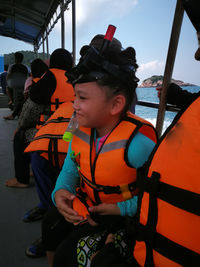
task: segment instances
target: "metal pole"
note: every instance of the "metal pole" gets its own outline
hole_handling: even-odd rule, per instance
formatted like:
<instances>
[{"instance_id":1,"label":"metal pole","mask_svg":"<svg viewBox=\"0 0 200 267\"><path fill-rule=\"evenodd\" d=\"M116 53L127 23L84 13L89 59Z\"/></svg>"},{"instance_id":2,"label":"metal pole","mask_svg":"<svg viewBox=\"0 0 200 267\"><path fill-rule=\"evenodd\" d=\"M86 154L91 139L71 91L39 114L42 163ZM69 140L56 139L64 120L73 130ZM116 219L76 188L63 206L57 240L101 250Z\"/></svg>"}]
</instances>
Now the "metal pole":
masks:
<instances>
[{"instance_id":1,"label":"metal pole","mask_svg":"<svg viewBox=\"0 0 200 267\"><path fill-rule=\"evenodd\" d=\"M48 38L48 34L46 30L46 44L47 56L48 60L49 58L49 51Z\"/></svg>"},{"instance_id":2,"label":"metal pole","mask_svg":"<svg viewBox=\"0 0 200 267\"><path fill-rule=\"evenodd\" d=\"M166 103L167 89L170 83L172 75L178 44L181 27L183 18L184 10L184 8L181 0L177 0L176 9L175 11L173 24L171 34L170 41L168 49L168 53L165 68L163 81L161 99L160 98L159 108L158 112L157 117L156 129L158 133L158 136L161 136L163 124L164 120Z\"/></svg>"},{"instance_id":3,"label":"metal pole","mask_svg":"<svg viewBox=\"0 0 200 267\"><path fill-rule=\"evenodd\" d=\"M34 45L34 54L35 52L37 59L38 57L38 49L37 45Z\"/></svg>"},{"instance_id":4,"label":"metal pole","mask_svg":"<svg viewBox=\"0 0 200 267\"><path fill-rule=\"evenodd\" d=\"M65 26L64 11L64 0L63 0L60 5L61 11L61 47L64 48L65 48Z\"/></svg>"},{"instance_id":5,"label":"metal pole","mask_svg":"<svg viewBox=\"0 0 200 267\"><path fill-rule=\"evenodd\" d=\"M72 0L72 48L73 62L73 66L77 65L76 64L76 1L74 0Z\"/></svg>"},{"instance_id":6,"label":"metal pole","mask_svg":"<svg viewBox=\"0 0 200 267\"><path fill-rule=\"evenodd\" d=\"M45 51L44 38L44 34L42 37L43 42L42 40L43 52L43 61L45 58Z\"/></svg>"}]
</instances>

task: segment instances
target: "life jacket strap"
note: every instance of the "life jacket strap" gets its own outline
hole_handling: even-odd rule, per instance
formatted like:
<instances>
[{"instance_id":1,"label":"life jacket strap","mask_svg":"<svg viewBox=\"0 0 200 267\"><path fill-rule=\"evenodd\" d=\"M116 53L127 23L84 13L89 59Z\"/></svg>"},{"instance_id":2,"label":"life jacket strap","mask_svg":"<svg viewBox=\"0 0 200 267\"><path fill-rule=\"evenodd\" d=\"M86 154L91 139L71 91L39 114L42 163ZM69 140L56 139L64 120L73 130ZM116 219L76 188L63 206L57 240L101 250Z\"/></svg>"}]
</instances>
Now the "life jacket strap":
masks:
<instances>
[{"instance_id":1,"label":"life jacket strap","mask_svg":"<svg viewBox=\"0 0 200 267\"><path fill-rule=\"evenodd\" d=\"M144 166L138 170L137 177L137 187L139 188L138 209L137 213L138 227L138 233L137 240L146 242L146 257L145 266L154 266L153 259L153 249L175 262L176 262L184 266L193 266L195 262L200 262L200 256L199 254L184 247L172 241L167 238L156 232L156 229L158 217L158 211L157 202L158 198L186 211L199 215L200 196L196 193L181 189L164 183L160 181L161 175L157 172L152 172L152 176L149 178L147 175L147 170ZM148 217L146 225L139 224L139 216L141 208L142 199L144 191L145 192L149 193L149 206ZM190 206L192 203L192 207Z\"/></svg>"},{"instance_id":2,"label":"life jacket strap","mask_svg":"<svg viewBox=\"0 0 200 267\"><path fill-rule=\"evenodd\" d=\"M88 179L80 172L79 173L80 177L82 181L80 182L84 182L94 190L98 192L102 192L105 194L122 194L124 199L126 200L132 198L134 194L135 195L136 195L138 191L136 189L136 182L133 182L129 184L120 185L116 186L106 186L98 184L96 184L92 182Z\"/></svg>"},{"instance_id":3,"label":"life jacket strap","mask_svg":"<svg viewBox=\"0 0 200 267\"><path fill-rule=\"evenodd\" d=\"M48 124L54 123L69 122L70 118L58 117L57 118L49 120L44 123L44 126Z\"/></svg>"},{"instance_id":4,"label":"life jacket strap","mask_svg":"<svg viewBox=\"0 0 200 267\"><path fill-rule=\"evenodd\" d=\"M138 232L137 239L139 241L145 241L148 245L149 246L160 254L177 263L183 266L196 266L197 263L200 262L200 254L196 253L196 252L191 250L176 243L160 234L156 232L155 233L151 233L150 229L147 227L141 224L140 223L137 227ZM146 261L146 266L155 266L153 265L149 265L153 262ZM155 237L152 241L151 237L153 236Z\"/></svg>"},{"instance_id":5,"label":"life jacket strap","mask_svg":"<svg viewBox=\"0 0 200 267\"><path fill-rule=\"evenodd\" d=\"M86 200L87 196L87 194L86 193L82 191L80 187L79 186L76 190L76 196L82 203L82 205L83 203L88 210L89 206Z\"/></svg>"},{"instance_id":6,"label":"life jacket strap","mask_svg":"<svg viewBox=\"0 0 200 267\"><path fill-rule=\"evenodd\" d=\"M51 105L55 105L55 107L57 110L59 106L65 102L63 101L59 101L58 97L57 99L56 97L55 102L51 101L50 103Z\"/></svg>"},{"instance_id":7,"label":"life jacket strap","mask_svg":"<svg viewBox=\"0 0 200 267\"><path fill-rule=\"evenodd\" d=\"M59 166L58 151L58 140L56 139L51 139L49 140L48 153L48 157L50 164L56 168L58 170L62 169L61 168L60 164ZM53 146L53 150L52 148Z\"/></svg>"},{"instance_id":8,"label":"life jacket strap","mask_svg":"<svg viewBox=\"0 0 200 267\"><path fill-rule=\"evenodd\" d=\"M183 189L167 184L163 182L159 181L156 189L152 182L152 178L153 177L149 178L148 177L143 175L141 169L139 169L137 177L137 187L143 192L147 192L154 195L156 194L157 198L158 198L166 202L183 210L187 211L196 215L200 216L200 195L196 193Z\"/></svg>"},{"instance_id":9,"label":"life jacket strap","mask_svg":"<svg viewBox=\"0 0 200 267\"><path fill-rule=\"evenodd\" d=\"M44 134L36 137L34 137L33 141L39 140L42 139L62 139L63 135L58 135L48 134Z\"/></svg>"}]
</instances>

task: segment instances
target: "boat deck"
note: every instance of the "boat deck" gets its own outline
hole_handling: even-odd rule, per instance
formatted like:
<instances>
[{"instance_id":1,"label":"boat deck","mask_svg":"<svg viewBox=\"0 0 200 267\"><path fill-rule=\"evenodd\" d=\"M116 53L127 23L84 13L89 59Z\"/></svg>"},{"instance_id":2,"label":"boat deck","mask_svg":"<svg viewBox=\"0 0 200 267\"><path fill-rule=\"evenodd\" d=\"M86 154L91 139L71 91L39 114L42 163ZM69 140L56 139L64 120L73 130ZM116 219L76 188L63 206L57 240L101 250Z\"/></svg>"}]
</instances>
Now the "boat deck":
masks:
<instances>
[{"instance_id":1,"label":"boat deck","mask_svg":"<svg viewBox=\"0 0 200 267\"><path fill-rule=\"evenodd\" d=\"M0 108L0 180L0 267L7 267L47 267L48 265L45 257L37 259L28 258L24 252L25 248L31 244L36 239L40 236L40 227L41 223L40 221L31 223L24 223L22 219L26 211L38 204L38 200L33 178L31 181L31 187L24 189L19 189L9 188L4 185L7 179L14 177L14 172L13 151L12 147L13 143L13 133L17 125L17 120L9 121L4 121L3 116L10 114L10 110L7 108Z\"/></svg>"}]
</instances>

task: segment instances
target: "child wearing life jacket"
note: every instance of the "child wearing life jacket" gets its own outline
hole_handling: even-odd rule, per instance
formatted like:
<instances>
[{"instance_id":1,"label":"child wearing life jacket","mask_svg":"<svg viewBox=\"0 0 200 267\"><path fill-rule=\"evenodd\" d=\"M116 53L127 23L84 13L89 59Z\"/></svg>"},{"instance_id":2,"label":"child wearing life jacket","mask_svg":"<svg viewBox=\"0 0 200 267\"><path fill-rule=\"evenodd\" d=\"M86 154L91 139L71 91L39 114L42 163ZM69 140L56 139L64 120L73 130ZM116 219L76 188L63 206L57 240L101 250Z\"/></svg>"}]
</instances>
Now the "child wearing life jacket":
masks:
<instances>
[{"instance_id":1,"label":"child wearing life jacket","mask_svg":"<svg viewBox=\"0 0 200 267\"><path fill-rule=\"evenodd\" d=\"M104 231L105 227L102 222L106 216L135 216L137 205L136 169L142 165L148 158L157 140L156 132L151 124L128 111L130 107L137 86L138 80L135 74L138 66L136 62L135 51L132 47L122 50L121 43L114 38L106 50L102 51L91 46L85 47L84 52L78 64L68 76L68 80L73 84L75 93L74 108L79 125L69 145L68 153L52 194L52 198L57 209L48 212L43 221L42 230L43 243L46 247L49 266L73 266L77 263L76 254L78 240L84 236ZM102 46L103 40L103 35L96 35L91 42L99 42Z\"/></svg>"}]
</instances>

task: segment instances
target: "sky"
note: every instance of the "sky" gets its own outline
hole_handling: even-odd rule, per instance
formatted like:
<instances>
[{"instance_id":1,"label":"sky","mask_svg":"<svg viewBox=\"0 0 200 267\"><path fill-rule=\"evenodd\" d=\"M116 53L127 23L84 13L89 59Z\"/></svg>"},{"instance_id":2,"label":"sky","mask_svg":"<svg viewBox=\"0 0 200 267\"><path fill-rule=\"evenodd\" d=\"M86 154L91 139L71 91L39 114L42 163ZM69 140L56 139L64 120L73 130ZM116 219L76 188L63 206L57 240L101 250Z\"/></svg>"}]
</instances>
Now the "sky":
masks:
<instances>
[{"instance_id":1,"label":"sky","mask_svg":"<svg viewBox=\"0 0 200 267\"><path fill-rule=\"evenodd\" d=\"M104 35L109 24L115 25L117 28L114 37L121 41L123 48L130 46L134 47L136 51L136 56L139 67L137 71L137 75L141 82L145 79L155 75L163 75L164 73L169 43L175 10L176 4L176 0L84 0L76 0L76 59L78 62L79 56L79 51L82 46L89 43L93 36L100 33ZM199 71L199 62L194 60L194 54L198 46L196 31L185 13L183 19L177 52L172 77L179 80L190 83L195 84L200 86ZM24 42L0 36L0 54L6 54L22 50L29 50L33 51L33 46ZM51 32L49 38L49 50L51 54L57 48L61 47L60 20ZM65 11L65 23L66 27L65 38L65 48L71 52L72 51L71 12L71 4L69 10ZM42 45L38 51L42 53Z\"/></svg>"}]
</instances>

